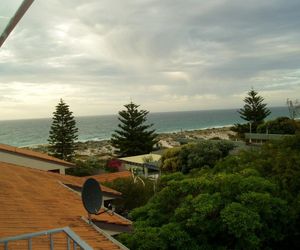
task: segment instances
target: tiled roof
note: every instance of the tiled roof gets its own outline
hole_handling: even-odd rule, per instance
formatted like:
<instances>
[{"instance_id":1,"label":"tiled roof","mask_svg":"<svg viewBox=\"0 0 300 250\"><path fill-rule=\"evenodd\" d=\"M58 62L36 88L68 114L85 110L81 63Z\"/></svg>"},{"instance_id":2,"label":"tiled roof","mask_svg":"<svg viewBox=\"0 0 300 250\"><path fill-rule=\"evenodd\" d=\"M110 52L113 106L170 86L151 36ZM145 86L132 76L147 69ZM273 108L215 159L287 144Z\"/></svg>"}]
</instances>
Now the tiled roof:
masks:
<instances>
[{"instance_id":1,"label":"tiled roof","mask_svg":"<svg viewBox=\"0 0 300 250\"><path fill-rule=\"evenodd\" d=\"M98 232L81 219L81 217L86 217L87 213L84 208L80 196L67 188L61 183L55 174L43 171L37 170L0 162L0 238L22 234L29 233L68 226L84 240L84 241L95 249L119 249L119 246L112 242L102 234ZM118 216L105 213L93 217L93 220L101 221L105 223L121 225L131 225L129 221L125 220ZM40 249L39 247L34 249Z\"/></svg>"},{"instance_id":2,"label":"tiled roof","mask_svg":"<svg viewBox=\"0 0 300 250\"><path fill-rule=\"evenodd\" d=\"M49 175L53 176L55 178L65 184L70 184L78 187L82 187L84 183L87 178L88 177L79 177L68 175L64 175L56 173L50 173L49 171ZM103 192L108 193L114 195L121 195L121 193L115 190L105 186L101 185L101 189Z\"/></svg>"},{"instance_id":3,"label":"tiled roof","mask_svg":"<svg viewBox=\"0 0 300 250\"><path fill-rule=\"evenodd\" d=\"M122 171L120 172L110 173L106 173L84 177L79 177L67 175L63 175L56 173L49 173L59 180L65 184L70 184L78 187L82 187L86 179L90 178L94 178L96 180L101 183L107 182L111 182L117 179L124 178L128 178L132 176L131 172L129 171ZM121 195L121 193L117 191L107 187L100 184L101 186L101 190L106 193L108 193L114 195Z\"/></svg>"},{"instance_id":4,"label":"tiled roof","mask_svg":"<svg viewBox=\"0 0 300 250\"><path fill-rule=\"evenodd\" d=\"M4 151L17 154L24 156L35 158L47 161L49 161L65 165L68 167L73 167L76 165L74 164L69 162L53 157L46 154L30 150L22 148L20 148L4 144L0 144L0 151Z\"/></svg>"},{"instance_id":5,"label":"tiled roof","mask_svg":"<svg viewBox=\"0 0 300 250\"><path fill-rule=\"evenodd\" d=\"M99 182L101 183L104 182L111 182L117 179L124 178L128 178L132 176L132 173L129 171L120 171L122 172L106 173L105 173L97 175L90 176L90 177L95 179Z\"/></svg>"}]
</instances>

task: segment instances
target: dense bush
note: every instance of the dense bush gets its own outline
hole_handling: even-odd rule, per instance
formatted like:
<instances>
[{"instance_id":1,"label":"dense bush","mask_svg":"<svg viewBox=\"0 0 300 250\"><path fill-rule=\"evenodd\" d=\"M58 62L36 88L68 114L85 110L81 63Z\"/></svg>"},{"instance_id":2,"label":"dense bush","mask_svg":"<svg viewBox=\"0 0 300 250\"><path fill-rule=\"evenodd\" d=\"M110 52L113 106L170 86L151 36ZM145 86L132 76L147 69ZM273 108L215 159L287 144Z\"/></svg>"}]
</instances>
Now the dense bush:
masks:
<instances>
[{"instance_id":1,"label":"dense bush","mask_svg":"<svg viewBox=\"0 0 300 250\"><path fill-rule=\"evenodd\" d=\"M216 141L204 140L196 143L192 143L185 145L180 148L175 148L167 150L162 157L162 162L161 167L162 171L168 171L170 172L181 171L184 173L188 173L191 169L198 168L202 168L206 166L211 167L220 159L228 155L229 151L233 149L234 145L228 141Z\"/></svg>"},{"instance_id":2,"label":"dense bush","mask_svg":"<svg viewBox=\"0 0 300 250\"><path fill-rule=\"evenodd\" d=\"M250 124L248 123L244 124L236 124L230 129L235 132L236 132L238 137L243 138L244 138L244 134L247 133L251 132L250 131ZM253 132L257 132L255 131L252 129Z\"/></svg>"},{"instance_id":3,"label":"dense bush","mask_svg":"<svg viewBox=\"0 0 300 250\"><path fill-rule=\"evenodd\" d=\"M66 174L70 175L79 176L86 176L93 175L98 173L100 169L104 169L103 170L106 168L107 162L104 160L100 160L95 157L90 157L86 160L76 160L75 163L76 167L67 169L66 172Z\"/></svg>"},{"instance_id":4,"label":"dense bush","mask_svg":"<svg viewBox=\"0 0 300 250\"><path fill-rule=\"evenodd\" d=\"M180 171L181 167L180 157L179 156L181 149L180 147L174 147L176 148L171 148L166 150L162 156L161 161L161 169L164 171L169 171L171 172Z\"/></svg>"},{"instance_id":5,"label":"dense bush","mask_svg":"<svg viewBox=\"0 0 300 250\"><path fill-rule=\"evenodd\" d=\"M105 183L105 185L114 189L122 193L122 198L114 200L114 204L116 208L116 212L126 217L128 216L128 213L133 209L145 205L147 202L154 194L156 182L155 181L140 177L132 177L119 179L109 183Z\"/></svg>"},{"instance_id":6,"label":"dense bush","mask_svg":"<svg viewBox=\"0 0 300 250\"><path fill-rule=\"evenodd\" d=\"M131 249L281 249L295 249L299 247L300 221L300 197L299 193L300 183L300 137L295 136L281 141L266 145L260 149L244 152L234 156L230 156L219 162L212 168L203 168L188 175L179 173L163 176L160 182L160 190L145 206L135 209L131 214L134 221L134 232L130 234L123 234L119 236L120 240Z\"/></svg>"},{"instance_id":7,"label":"dense bush","mask_svg":"<svg viewBox=\"0 0 300 250\"><path fill-rule=\"evenodd\" d=\"M296 121L291 119L287 117L280 117L276 119L271 121L265 122L265 123L260 125L257 130L258 133L264 133L268 132L270 134L295 134L298 128Z\"/></svg>"}]
</instances>

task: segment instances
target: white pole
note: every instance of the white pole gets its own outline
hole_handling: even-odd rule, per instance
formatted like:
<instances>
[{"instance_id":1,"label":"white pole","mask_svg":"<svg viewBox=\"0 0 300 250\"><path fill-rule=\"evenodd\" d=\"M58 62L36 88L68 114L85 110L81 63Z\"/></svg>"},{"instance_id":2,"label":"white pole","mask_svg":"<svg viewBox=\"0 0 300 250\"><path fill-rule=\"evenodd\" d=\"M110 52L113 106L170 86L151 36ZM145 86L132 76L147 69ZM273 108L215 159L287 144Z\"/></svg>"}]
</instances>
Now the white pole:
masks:
<instances>
[{"instance_id":1,"label":"white pole","mask_svg":"<svg viewBox=\"0 0 300 250\"><path fill-rule=\"evenodd\" d=\"M252 143L252 137L251 139L252 133L252 124L250 120L250 136L249 143Z\"/></svg>"}]
</instances>

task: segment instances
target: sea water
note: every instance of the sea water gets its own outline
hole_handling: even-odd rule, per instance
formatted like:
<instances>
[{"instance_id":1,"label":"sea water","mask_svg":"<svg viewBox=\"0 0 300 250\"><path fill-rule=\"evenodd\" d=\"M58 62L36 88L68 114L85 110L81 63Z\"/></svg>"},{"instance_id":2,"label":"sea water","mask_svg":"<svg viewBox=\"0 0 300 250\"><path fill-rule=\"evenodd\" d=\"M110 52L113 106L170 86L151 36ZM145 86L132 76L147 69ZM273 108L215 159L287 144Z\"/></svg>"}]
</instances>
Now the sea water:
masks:
<instances>
[{"instance_id":1,"label":"sea water","mask_svg":"<svg viewBox=\"0 0 300 250\"><path fill-rule=\"evenodd\" d=\"M217 127L228 126L238 123L242 123L245 122L239 116L237 109L229 109L225 110L208 110L196 111L172 112L150 113L148 116L148 122L153 124L153 128L159 133L173 132ZM0 143L16 146L30 146L42 144L47 144L47 140L49 136L49 132L52 120L50 117L45 119L14 120L6 121L0 121ZM112 134L117 127L119 122L117 115L104 115L102 116L76 117L76 123L79 130L78 137L79 141L100 140L110 139ZM270 107L271 113L267 120L282 116L288 116L288 111L287 107Z\"/></svg>"}]
</instances>

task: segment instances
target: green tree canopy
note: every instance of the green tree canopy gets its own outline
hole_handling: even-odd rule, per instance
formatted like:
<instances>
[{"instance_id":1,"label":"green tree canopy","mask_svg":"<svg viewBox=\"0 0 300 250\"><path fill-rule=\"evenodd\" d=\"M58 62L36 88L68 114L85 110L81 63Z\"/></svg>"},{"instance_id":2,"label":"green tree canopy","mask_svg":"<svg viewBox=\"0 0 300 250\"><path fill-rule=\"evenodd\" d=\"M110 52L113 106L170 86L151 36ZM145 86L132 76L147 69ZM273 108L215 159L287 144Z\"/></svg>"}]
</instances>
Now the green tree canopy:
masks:
<instances>
[{"instance_id":1,"label":"green tree canopy","mask_svg":"<svg viewBox=\"0 0 300 250\"><path fill-rule=\"evenodd\" d=\"M123 178L117 179L112 182L105 183L105 186L110 187L113 189L117 190L122 193L122 199L116 199L112 202L116 207L116 213L120 214L126 217L128 216L128 213L133 209L145 205L147 202L154 194L156 182L152 180L146 178L134 176L127 178Z\"/></svg>"},{"instance_id":2,"label":"green tree canopy","mask_svg":"<svg viewBox=\"0 0 300 250\"><path fill-rule=\"evenodd\" d=\"M300 182L300 137L295 136L281 141L271 143L255 150L243 151L237 155L227 157L223 160L218 162L213 168L203 168L186 176L179 172L163 176L160 181L159 191L150 200L145 206L135 209L131 214L134 224L134 232L130 234L123 234L118 237L124 244L133 249L231 249L297 249L300 243L299 237L300 229L300 198L299 194Z\"/></svg>"},{"instance_id":3,"label":"green tree canopy","mask_svg":"<svg viewBox=\"0 0 300 250\"><path fill-rule=\"evenodd\" d=\"M91 156L86 159L83 160L77 159L73 162L77 165L75 166L77 167L73 168L66 169L66 174L70 175L79 176L89 176L93 175L98 174L100 169L104 170L107 164L107 161L103 159L99 159L94 156Z\"/></svg>"},{"instance_id":4,"label":"green tree canopy","mask_svg":"<svg viewBox=\"0 0 300 250\"><path fill-rule=\"evenodd\" d=\"M295 134L298 129L299 131L299 126L297 122L297 121L294 120L287 117L279 117L274 120L268 121L258 126L257 131L257 132L262 133L279 134Z\"/></svg>"},{"instance_id":5,"label":"green tree canopy","mask_svg":"<svg viewBox=\"0 0 300 250\"><path fill-rule=\"evenodd\" d=\"M267 116L270 115L271 111L267 108L267 104L263 103L264 99L263 97L259 96L257 92L253 89L248 92L248 96L244 99L245 104L243 108L238 111L239 114L242 119L252 123L254 131L258 125L262 123Z\"/></svg>"},{"instance_id":6,"label":"green tree canopy","mask_svg":"<svg viewBox=\"0 0 300 250\"><path fill-rule=\"evenodd\" d=\"M154 124L146 124L147 120L147 116L149 112L145 110L138 110L139 106L131 102L131 103L124 105L126 109L119 112L119 118L118 118L121 123L117 126L120 128L116 130L111 139L112 145L116 147L120 156L130 156L144 154L151 152L156 142L155 138L156 138L155 130L149 130Z\"/></svg>"},{"instance_id":7,"label":"green tree canopy","mask_svg":"<svg viewBox=\"0 0 300 250\"><path fill-rule=\"evenodd\" d=\"M172 148L165 151L162 157L162 161L161 166L162 171L170 172L181 171L184 173L188 173L192 169L202 168L206 166L213 167L217 161L227 156L234 147L233 143L226 141L222 141L205 140L195 143L190 143L183 146L182 147Z\"/></svg>"},{"instance_id":8,"label":"green tree canopy","mask_svg":"<svg viewBox=\"0 0 300 250\"><path fill-rule=\"evenodd\" d=\"M61 99L57 106L55 111L53 114L52 124L50 129L48 141L50 145L49 150L52 155L58 158L65 160L72 160L74 155L75 145L75 141L78 137L77 133L78 129L76 126L76 122L72 113L69 109L69 106Z\"/></svg>"}]
</instances>

